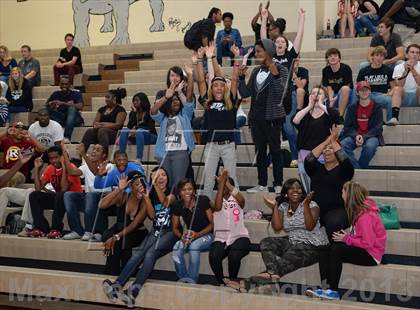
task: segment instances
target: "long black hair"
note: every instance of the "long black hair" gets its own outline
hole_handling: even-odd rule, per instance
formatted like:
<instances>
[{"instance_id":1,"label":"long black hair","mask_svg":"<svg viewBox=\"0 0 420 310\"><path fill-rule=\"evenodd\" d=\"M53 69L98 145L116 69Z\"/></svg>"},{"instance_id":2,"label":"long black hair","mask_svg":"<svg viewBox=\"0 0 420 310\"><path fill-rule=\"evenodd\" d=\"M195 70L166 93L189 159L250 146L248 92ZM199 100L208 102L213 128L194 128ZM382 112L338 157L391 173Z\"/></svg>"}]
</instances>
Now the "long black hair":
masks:
<instances>
[{"instance_id":1,"label":"long black hair","mask_svg":"<svg viewBox=\"0 0 420 310\"><path fill-rule=\"evenodd\" d=\"M176 189L175 193L178 199L180 199L180 193L186 184L191 184L193 188L194 192L194 195L196 195L196 192L197 188L196 184L194 180L190 178L186 178L182 180L176 185Z\"/></svg>"},{"instance_id":2,"label":"long black hair","mask_svg":"<svg viewBox=\"0 0 420 310\"><path fill-rule=\"evenodd\" d=\"M139 99L141 108L143 112L149 112L151 107L151 105L147 95L143 92L138 92L140 93L136 93L133 97L133 101L135 97Z\"/></svg>"},{"instance_id":3,"label":"long black hair","mask_svg":"<svg viewBox=\"0 0 420 310\"><path fill-rule=\"evenodd\" d=\"M284 202L288 202L289 200L289 198L287 196L287 192L292 188L293 184L298 183L301 188L302 192L302 195L301 202L304 200L307 194L302 183L299 179L295 178L290 178L284 182L280 195L275 199L277 200L277 204L279 205Z\"/></svg>"},{"instance_id":4,"label":"long black hair","mask_svg":"<svg viewBox=\"0 0 420 310\"><path fill-rule=\"evenodd\" d=\"M166 78L167 87L169 88L171 84L170 79L170 75L171 71L175 73L176 75L180 76L181 81L185 80L187 78L184 76L184 72L182 68L178 66L174 66L170 68L167 73L167 80Z\"/></svg>"},{"instance_id":5,"label":"long black hair","mask_svg":"<svg viewBox=\"0 0 420 310\"><path fill-rule=\"evenodd\" d=\"M166 189L164 193L165 195L169 195L170 194L169 183L169 175L166 169L160 166L157 166L151 170L150 178L149 179L149 183L151 186L149 196L153 204L160 200L159 199L156 191L154 187L153 185L152 187L153 180L152 176L153 172L155 172L160 169L164 171L166 173L167 179L167 184Z\"/></svg>"}]
</instances>

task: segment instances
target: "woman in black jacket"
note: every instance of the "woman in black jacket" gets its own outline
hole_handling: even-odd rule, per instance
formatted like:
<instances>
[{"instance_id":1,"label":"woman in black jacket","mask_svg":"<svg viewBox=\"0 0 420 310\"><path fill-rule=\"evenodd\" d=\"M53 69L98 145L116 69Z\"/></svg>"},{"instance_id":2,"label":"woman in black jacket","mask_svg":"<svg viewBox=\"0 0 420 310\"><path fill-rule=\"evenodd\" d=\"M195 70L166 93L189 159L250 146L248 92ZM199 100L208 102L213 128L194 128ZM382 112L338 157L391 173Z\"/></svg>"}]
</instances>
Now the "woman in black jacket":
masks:
<instances>
[{"instance_id":1,"label":"woman in black jacket","mask_svg":"<svg viewBox=\"0 0 420 310\"><path fill-rule=\"evenodd\" d=\"M119 149L125 153L128 141L136 145L137 150L136 157L136 161L142 161L143 155L144 145L155 145L157 138L157 133L155 127L155 123L150 116L150 103L146 94L141 92L134 95L132 101L132 110L129 114L129 119L127 127L120 131Z\"/></svg>"},{"instance_id":2,"label":"woman in black jacket","mask_svg":"<svg viewBox=\"0 0 420 310\"><path fill-rule=\"evenodd\" d=\"M32 91L28 81L25 79L21 70L19 67L12 68L8 83L8 89L6 94L6 98L9 103L8 107L9 113L29 112L32 111L33 106L32 97Z\"/></svg>"}]
</instances>

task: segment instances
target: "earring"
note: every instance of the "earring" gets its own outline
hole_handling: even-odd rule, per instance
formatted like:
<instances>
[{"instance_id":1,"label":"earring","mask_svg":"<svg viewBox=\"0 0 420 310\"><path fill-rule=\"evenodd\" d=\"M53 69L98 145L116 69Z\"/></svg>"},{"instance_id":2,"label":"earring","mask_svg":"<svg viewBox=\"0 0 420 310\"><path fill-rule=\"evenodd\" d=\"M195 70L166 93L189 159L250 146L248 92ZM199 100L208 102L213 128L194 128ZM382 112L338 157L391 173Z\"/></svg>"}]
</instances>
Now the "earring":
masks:
<instances>
[{"instance_id":1,"label":"earring","mask_svg":"<svg viewBox=\"0 0 420 310\"><path fill-rule=\"evenodd\" d=\"M289 195L285 194L285 198L289 197L287 196Z\"/></svg>"}]
</instances>

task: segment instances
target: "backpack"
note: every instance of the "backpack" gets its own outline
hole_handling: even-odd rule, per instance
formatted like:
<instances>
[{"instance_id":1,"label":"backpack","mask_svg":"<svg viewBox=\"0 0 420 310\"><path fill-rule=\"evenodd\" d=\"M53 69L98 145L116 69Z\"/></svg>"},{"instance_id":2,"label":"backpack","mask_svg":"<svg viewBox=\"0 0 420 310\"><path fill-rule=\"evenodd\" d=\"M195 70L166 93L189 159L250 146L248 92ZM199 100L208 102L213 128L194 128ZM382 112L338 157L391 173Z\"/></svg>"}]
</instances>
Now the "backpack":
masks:
<instances>
[{"instance_id":1,"label":"backpack","mask_svg":"<svg viewBox=\"0 0 420 310\"><path fill-rule=\"evenodd\" d=\"M184 44L186 48L197 51L201 46L202 44L201 31L201 27L203 23L204 19L196 22L187 30L184 36Z\"/></svg>"},{"instance_id":2,"label":"backpack","mask_svg":"<svg viewBox=\"0 0 420 310\"><path fill-rule=\"evenodd\" d=\"M9 214L8 215L6 219L5 231L3 232L10 234L17 234L22 231L26 224L22 219L21 221L21 211L17 211Z\"/></svg>"}]
</instances>

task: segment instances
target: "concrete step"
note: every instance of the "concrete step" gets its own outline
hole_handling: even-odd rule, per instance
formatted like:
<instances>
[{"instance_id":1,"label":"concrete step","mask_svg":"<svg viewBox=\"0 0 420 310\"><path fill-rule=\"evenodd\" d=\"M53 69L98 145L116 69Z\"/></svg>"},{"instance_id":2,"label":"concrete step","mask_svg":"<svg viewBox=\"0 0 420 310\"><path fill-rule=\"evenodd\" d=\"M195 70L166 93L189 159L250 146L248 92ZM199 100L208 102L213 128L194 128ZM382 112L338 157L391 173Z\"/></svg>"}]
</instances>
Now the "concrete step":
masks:
<instances>
[{"instance_id":1,"label":"concrete step","mask_svg":"<svg viewBox=\"0 0 420 310\"><path fill-rule=\"evenodd\" d=\"M111 53L100 53L96 54L82 54L82 60L83 68L86 64L88 66L93 63L96 64L100 63L105 64L112 64L114 59L114 55ZM34 53L34 57L40 62L41 66L52 66L56 63L59 56L59 52L57 55L53 56L45 56L37 57Z\"/></svg>"},{"instance_id":2,"label":"concrete step","mask_svg":"<svg viewBox=\"0 0 420 310\"><path fill-rule=\"evenodd\" d=\"M212 309L220 309L224 310L237 309L249 310L262 308L267 310L288 309L314 310L335 309L347 310L378 309L386 310L395 309L406 309L347 300L335 301L323 301L315 299L310 299L304 296L287 294L282 291L280 294L267 294L259 293L238 294L229 288L206 285L195 285L156 280L148 280L142 289L136 301L136 306L151 309L195 309L199 310ZM65 299L78 302L101 303L106 304L110 303L102 291L102 282L105 277L101 275L18 267L0 266L2 274L0 281L1 291L7 293L14 300L18 298L24 299L23 295Z\"/></svg>"}]
</instances>

